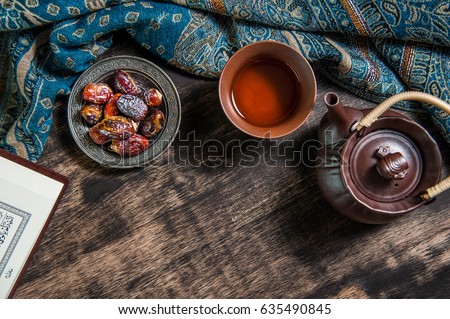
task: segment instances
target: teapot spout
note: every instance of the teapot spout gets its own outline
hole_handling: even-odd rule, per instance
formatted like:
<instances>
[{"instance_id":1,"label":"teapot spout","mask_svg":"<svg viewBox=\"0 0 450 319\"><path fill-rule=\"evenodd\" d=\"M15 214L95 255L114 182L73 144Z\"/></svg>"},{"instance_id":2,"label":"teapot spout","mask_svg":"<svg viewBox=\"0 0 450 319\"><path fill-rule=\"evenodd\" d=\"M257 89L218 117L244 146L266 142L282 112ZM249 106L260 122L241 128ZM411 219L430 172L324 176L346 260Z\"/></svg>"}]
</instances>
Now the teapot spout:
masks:
<instances>
[{"instance_id":1,"label":"teapot spout","mask_svg":"<svg viewBox=\"0 0 450 319\"><path fill-rule=\"evenodd\" d=\"M329 92L325 94L324 99L325 104L327 107L329 113L332 118L335 119L340 123L345 123L347 120L347 116L345 113L345 109L340 100L338 95L333 92Z\"/></svg>"},{"instance_id":2,"label":"teapot spout","mask_svg":"<svg viewBox=\"0 0 450 319\"><path fill-rule=\"evenodd\" d=\"M363 116L363 112L357 109L343 106L337 94L333 92L329 92L325 94L324 99L325 104L329 112L324 116L323 120L319 126L319 136L329 136L325 141L326 144L333 144L348 137L351 128L355 121L359 121ZM333 138L329 139L330 133Z\"/></svg>"}]
</instances>

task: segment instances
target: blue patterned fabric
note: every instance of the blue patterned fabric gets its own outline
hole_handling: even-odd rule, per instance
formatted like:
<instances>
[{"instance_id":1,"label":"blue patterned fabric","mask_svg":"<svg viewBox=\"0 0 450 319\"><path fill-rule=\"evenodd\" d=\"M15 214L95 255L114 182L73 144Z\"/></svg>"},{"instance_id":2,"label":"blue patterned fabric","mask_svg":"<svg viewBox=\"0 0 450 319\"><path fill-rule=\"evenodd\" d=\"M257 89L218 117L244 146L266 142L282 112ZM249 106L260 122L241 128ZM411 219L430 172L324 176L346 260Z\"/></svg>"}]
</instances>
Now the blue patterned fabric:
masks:
<instances>
[{"instance_id":1,"label":"blue patterned fabric","mask_svg":"<svg viewBox=\"0 0 450 319\"><path fill-rule=\"evenodd\" d=\"M391 95L406 90L418 90L430 93L449 101L450 35L450 3L446 1L428 0L391 1L387 0L181 0L166 1L50 0L2 0L0 6L0 147L35 161L41 154L51 128L54 102L58 95L68 95L75 78L112 45L112 30L126 29L137 42L156 56L185 71L202 76L217 77L232 54L241 47L252 42L269 39L284 42L301 51L304 56L335 83L368 100L379 102ZM433 107L424 107L450 143L450 119L448 115ZM417 108L417 104L405 103L401 107L408 109Z\"/></svg>"}]
</instances>

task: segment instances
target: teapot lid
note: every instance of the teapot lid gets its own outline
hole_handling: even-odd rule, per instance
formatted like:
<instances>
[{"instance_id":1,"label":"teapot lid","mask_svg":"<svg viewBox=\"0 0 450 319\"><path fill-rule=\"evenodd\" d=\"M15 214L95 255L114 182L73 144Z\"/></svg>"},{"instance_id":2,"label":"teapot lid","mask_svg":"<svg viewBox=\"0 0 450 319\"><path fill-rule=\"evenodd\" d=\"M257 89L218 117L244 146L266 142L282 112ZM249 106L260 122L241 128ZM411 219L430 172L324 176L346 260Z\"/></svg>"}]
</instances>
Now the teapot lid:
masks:
<instances>
[{"instance_id":1,"label":"teapot lid","mask_svg":"<svg viewBox=\"0 0 450 319\"><path fill-rule=\"evenodd\" d=\"M433 139L422 127L408 119L401 117L385 117L378 120L362 132L354 132L346 142L342 151L341 164L341 175L347 188L356 200L376 211L397 213L411 210L423 203L417 196L423 191L439 181L442 163L438 147Z\"/></svg>"}]
</instances>

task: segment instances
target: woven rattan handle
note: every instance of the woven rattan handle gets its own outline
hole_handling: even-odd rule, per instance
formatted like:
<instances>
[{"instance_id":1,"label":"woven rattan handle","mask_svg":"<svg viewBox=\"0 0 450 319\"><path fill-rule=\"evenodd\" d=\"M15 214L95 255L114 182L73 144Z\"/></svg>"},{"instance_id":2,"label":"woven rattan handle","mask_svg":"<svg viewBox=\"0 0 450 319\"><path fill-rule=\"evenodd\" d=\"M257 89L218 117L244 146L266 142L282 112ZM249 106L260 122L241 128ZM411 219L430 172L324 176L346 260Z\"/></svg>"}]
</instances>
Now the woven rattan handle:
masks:
<instances>
[{"instance_id":1,"label":"woven rattan handle","mask_svg":"<svg viewBox=\"0 0 450 319\"><path fill-rule=\"evenodd\" d=\"M385 112L392 106L400 101L411 100L423 102L437 106L442 110L450 114L450 105L444 101L432 95L422 92L408 91L390 97L380 104L369 113L356 125L355 129L359 131L365 127L369 127L373 123ZM450 176L435 185L429 188L420 196L422 200L428 200L449 189L450 189Z\"/></svg>"}]
</instances>

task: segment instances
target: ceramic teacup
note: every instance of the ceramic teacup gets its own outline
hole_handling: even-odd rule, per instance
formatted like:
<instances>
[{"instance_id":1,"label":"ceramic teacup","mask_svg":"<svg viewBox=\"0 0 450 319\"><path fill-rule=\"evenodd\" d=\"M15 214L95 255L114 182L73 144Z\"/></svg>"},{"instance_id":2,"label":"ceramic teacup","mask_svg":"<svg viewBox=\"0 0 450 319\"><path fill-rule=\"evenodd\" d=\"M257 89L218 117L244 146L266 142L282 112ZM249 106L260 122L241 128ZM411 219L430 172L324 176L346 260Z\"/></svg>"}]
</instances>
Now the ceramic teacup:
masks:
<instances>
[{"instance_id":1,"label":"ceramic teacup","mask_svg":"<svg viewBox=\"0 0 450 319\"><path fill-rule=\"evenodd\" d=\"M219 85L219 96L222 107L229 120L239 129L252 136L260 138L275 138L287 135L297 129L305 122L312 110L316 99L316 82L313 70L306 59L295 49L285 44L274 41L260 41L243 47L232 56L226 65L221 75Z\"/></svg>"}]
</instances>

